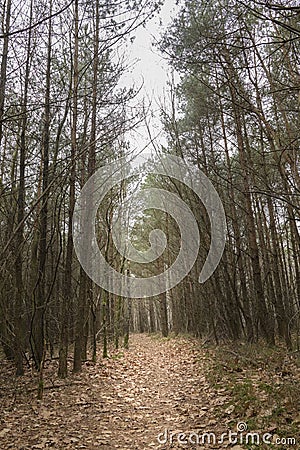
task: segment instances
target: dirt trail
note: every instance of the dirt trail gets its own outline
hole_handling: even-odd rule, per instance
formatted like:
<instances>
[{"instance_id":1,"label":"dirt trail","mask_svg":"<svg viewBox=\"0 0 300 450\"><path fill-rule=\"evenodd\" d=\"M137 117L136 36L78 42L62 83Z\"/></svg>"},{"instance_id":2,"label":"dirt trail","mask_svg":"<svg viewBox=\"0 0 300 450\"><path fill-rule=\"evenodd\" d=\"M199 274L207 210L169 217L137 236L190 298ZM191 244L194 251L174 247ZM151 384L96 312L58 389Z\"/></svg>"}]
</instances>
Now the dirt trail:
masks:
<instances>
[{"instance_id":1,"label":"dirt trail","mask_svg":"<svg viewBox=\"0 0 300 450\"><path fill-rule=\"evenodd\" d=\"M205 352L201 350L195 340L178 338L166 340L141 335L131 337L130 350L112 354L108 360L101 360L95 365L87 363L82 374L72 376L66 381L69 385L57 387L61 381L56 378L54 368L48 368L45 394L42 402L36 401L36 391L32 391L33 379L25 380L23 388L16 386L14 396L1 397L0 449L27 450L48 448L59 449L114 449L131 450L179 448L199 449L208 447L190 444L178 445L176 437L171 439L173 443L171 446L169 432L192 432L217 431L218 425L213 415L213 405L220 401L208 385L204 377ZM227 447L210 444L209 449ZM165 430L168 430L168 443L165 443ZM203 364L198 363L202 352Z\"/></svg>"}]
</instances>

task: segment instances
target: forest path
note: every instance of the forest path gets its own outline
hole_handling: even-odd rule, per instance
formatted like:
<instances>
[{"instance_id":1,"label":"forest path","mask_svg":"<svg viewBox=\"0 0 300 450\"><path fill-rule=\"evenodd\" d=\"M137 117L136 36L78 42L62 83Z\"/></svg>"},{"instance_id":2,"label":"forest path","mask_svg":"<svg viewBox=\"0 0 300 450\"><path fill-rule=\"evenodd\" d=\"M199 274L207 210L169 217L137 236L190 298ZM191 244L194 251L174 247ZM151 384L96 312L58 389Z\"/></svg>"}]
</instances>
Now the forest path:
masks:
<instances>
[{"instance_id":1,"label":"forest path","mask_svg":"<svg viewBox=\"0 0 300 450\"><path fill-rule=\"evenodd\" d=\"M54 369L51 376L50 366L46 370L46 387L42 403L36 400L36 393L31 387L36 385L31 382L16 390L13 399L6 398L1 408L0 433L0 449L29 450L48 448L61 449L112 449L131 450L179 448L197 449L204 448L225 448L226 444L204 446L189 444L179 445L177 433L181 432L190 433L194 431L199 434L208 431L221 435L221 428L214 416L214 406L225 402L226 398L210 388L204 374L206 358L210 358L197 340L185 338L164 339L145 335L132 335L130 341L130 349L114 351L108 359L100 360L95 364L87 362L82 373L68 377L65 385L58 387L62 380L57 380ZM170 439L170 432L176 433L174 437ZM165 430L167 430L167 443Z\"/></svg>"}]
</instances>

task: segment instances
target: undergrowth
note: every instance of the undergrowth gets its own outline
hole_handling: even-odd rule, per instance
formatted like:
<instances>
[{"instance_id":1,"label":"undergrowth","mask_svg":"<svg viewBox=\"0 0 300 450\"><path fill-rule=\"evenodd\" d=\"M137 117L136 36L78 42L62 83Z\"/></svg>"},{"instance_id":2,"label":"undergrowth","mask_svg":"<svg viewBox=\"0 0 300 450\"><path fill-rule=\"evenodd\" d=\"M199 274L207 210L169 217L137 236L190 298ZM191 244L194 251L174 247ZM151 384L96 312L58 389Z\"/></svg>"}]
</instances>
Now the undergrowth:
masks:
<instances>
[{"instance_id":1,"label":"undergrowth","mask_svg":"<svg viewBox=\"0 0 300 450\"><path fill-rule=\"evenodd\" d=\"M300 437L299 433L300 419L299 409L300 401L300 362L299 353L288 353L283 347L268 347L261 344L257 345L237 344L205 349L210 356L211 363L206 367L206 377L212 388L228 396L228 402L224 405L216 407L216 415L221 419L227 415L229 411L232 418L232 426L241 421L246 423L248 432L271 433L274 441L278 436L282 439L295 438L297 443L290 445L287 440L283 445L271 445L264 444L247 446L248 449L266 449L275 448L279 450L300 448Z\"/></svg>"}]
</instances>

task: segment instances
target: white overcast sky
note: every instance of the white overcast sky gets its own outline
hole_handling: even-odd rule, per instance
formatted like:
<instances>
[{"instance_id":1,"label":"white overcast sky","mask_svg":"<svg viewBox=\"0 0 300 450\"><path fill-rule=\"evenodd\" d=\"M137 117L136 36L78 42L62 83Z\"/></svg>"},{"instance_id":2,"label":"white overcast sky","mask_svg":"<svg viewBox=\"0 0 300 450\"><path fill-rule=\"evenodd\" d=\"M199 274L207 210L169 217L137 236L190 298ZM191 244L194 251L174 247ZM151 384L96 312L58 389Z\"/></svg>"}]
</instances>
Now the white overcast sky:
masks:
<instances>
[{"instance_id":1,"label":"white overcast sky","mask_svg":"<svg viewBox=\"0 0 300 450\"><path fill-rule=\"evenodd\" d=\"M135 39L132 45L128 46L126 50L127 60L128 64L136 62L131 68L130 72L123 76L120 84L129 86L134 84L137 88L143 84L143 88L132 104L141 103L144 97L146 105L151 101L151 114L148 114L148 123L150 120L151 133L153 137L159 133L161 129L161 125L158 116L158 103L164 96L164 92L167 88L167 82L170 78L171 71L167 63L163 58L158 49L153 46L155 39L159 40L160 36L173 17L175 16L179 8L175 4L175 0L165 0L160 12L144 27L140 27L135 33ZM132 149L135 147L137 152L141 151L144 146L149 142L149 138L146 126L141 125L132 132L126 138L130 140ZM166 141L160 136L157 140L158 144Z\"/></svg>"}]
</instances>

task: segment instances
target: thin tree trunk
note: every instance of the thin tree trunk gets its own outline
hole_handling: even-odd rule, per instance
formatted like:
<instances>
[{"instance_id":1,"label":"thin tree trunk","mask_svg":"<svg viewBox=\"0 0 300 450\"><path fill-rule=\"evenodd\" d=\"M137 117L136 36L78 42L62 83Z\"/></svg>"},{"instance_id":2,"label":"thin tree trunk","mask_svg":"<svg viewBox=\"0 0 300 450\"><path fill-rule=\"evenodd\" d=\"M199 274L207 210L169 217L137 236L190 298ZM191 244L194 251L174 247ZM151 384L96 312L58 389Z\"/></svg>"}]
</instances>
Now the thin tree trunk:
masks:
<instances>
[{"instance_id":1,"label":"thin tree trunk","mask_svg":"<svg viewBox=\"0 0 300 450\"><path fill-rule=\"evenodd\" d=\"M45 358L44 354L45 350L44 336L46 301L46 292L45 288L47 248L48 205L49 161L50 122L50 94L51 72L51 61L52 45L51 41L52 31L52 23L50 18L49 23L47 57L46 80L44 115L44 121L42 141L42 191L43 197L39 221L39 250L38 273L38 277L36 293L34 303L33 319L32 346L34 353L34 358L37 368L42 370L41 365ZM50 17L52 10L52 2L50 2Z\"/></svg>"},{"instance_id":2,"label":"thin tree trunk","mask_svg":"<svg viewBox=\"0 0 300 450\"><path fill-rule=\"evenodd\" d=\"M1 148L4 113L5 99L5 95L7 75L7 65L9 42L9 36L11 13L11 4L12 4L11 0L7 0L6 7L6 12L5 25L3 43L1 65L0 88L0 150ZM31 36L31 32L29 29L29 36ZM27 50L29 51L30 46Z\"/></svg>"},{"instance_id":3,"label":"thin tree trunk","mask_svg":"<svg viewBox=\"0 0 300 450\"><path fill-rule=\"evenodd\" d=\"M16 240L15 267L16 297L15 306L15 347L14 351L16 363L16 367L17 375L22 375L23 373L22 352L24 343L23 328L23 297L24 293L23 276L23 264L22 255L24 240L24 223L23 223L25 207L25 172L26 150L27 113L28 90L29 86L31 50L31 29L28 33L27 48L24 88L24 95L22 109L22 120L20 142L19 181L17 208L17 228L15 242ZM32 22L32 3L31 1L30 10L30 25Z\"/></svg>"},{"instance_id":4,"label":"thin tree trunk","mask_svg":"<svg viewBox=\"0 0 300 450\"><path fill-rule=\"evenodd\" d=\"M76 166L77 140L77 117L78 77L78 57L79 35L78 1L78 0L75 0L75 23L73 71L73 87L72 91L73 95L73 105L71 136L71 163L69 183L69 202L67 238L67 244L65 264L64 285L64 298L62 312L62 316L60 340L59 363L58 376L62 378L66 377L68 369L67 364L69 333L69 308L71 303L72 291L72 271L73 249L72 220L75 203L75 186Z\"/></svg>"}]
</instances>

